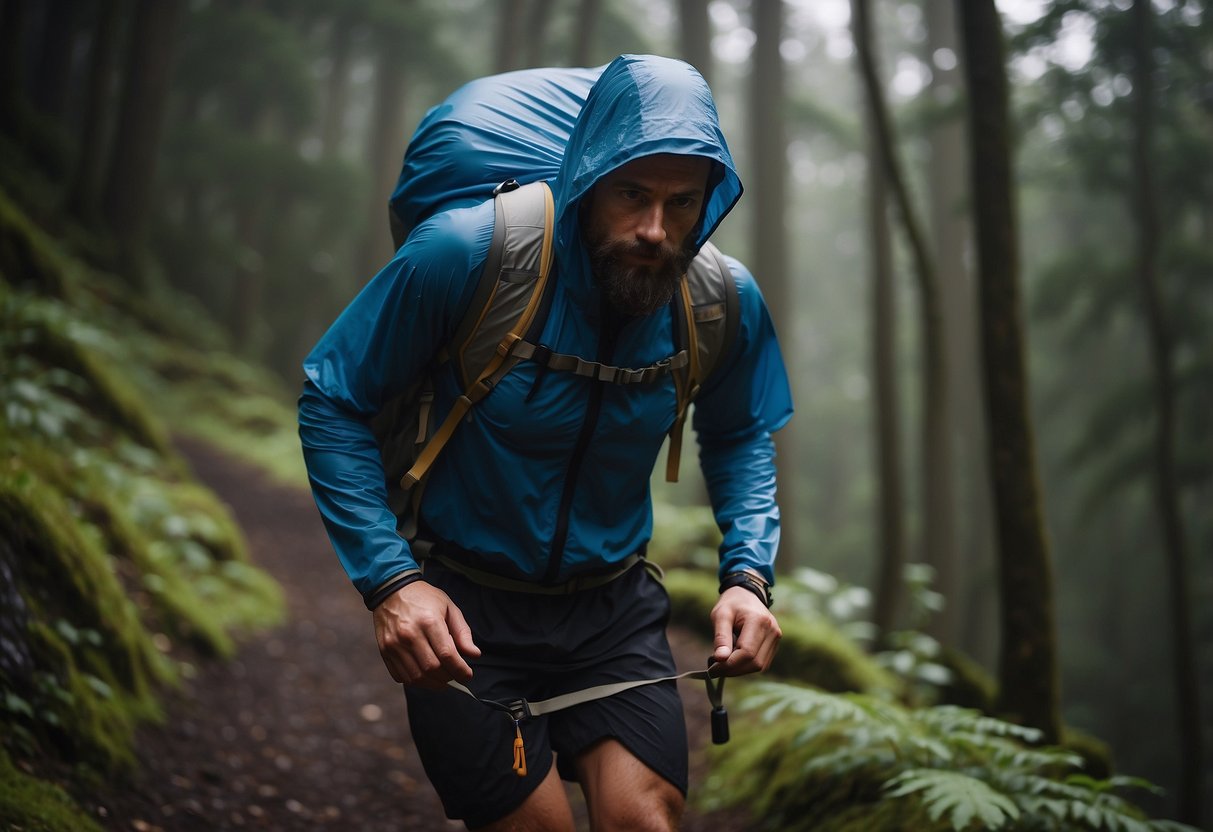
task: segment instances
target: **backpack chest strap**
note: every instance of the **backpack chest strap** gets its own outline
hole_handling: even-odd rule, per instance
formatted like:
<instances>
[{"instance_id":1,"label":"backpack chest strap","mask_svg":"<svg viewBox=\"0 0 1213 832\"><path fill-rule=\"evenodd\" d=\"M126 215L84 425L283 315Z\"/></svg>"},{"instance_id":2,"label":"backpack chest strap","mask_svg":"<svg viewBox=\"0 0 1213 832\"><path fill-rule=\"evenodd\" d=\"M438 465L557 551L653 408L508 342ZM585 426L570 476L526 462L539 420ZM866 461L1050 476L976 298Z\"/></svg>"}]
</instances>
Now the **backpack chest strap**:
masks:
<instances>
[{"instance_id":1,"label":"backpack chest strap","mask_svg":"<svg viewBox=\"0 0 1213 832\"><path fill-rule=\"evenodd\" d=\"M521 340L511 346L510 355L521 359L530 360L554 370L562 371L608 383L623 384L650 383L687 366L691 359L688 349L683 349L673 355L641 368L620 367L587 360L578 356L556 353L544 346Z\"/></svg>"}]
</instances>

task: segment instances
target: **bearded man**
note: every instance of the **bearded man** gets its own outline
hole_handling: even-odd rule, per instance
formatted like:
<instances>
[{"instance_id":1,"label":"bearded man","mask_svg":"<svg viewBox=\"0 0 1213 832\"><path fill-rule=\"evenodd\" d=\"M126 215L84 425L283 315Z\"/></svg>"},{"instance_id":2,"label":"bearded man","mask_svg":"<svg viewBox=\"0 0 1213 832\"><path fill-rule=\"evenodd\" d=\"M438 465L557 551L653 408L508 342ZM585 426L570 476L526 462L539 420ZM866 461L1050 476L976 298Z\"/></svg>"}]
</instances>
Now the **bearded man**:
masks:
<instances>
[{"instance_id":1,"label":"bearded man","mask_svg":"<svg viewBox=\"0 0 1213 832\"><path fill-rule=\"evenodd\" d=\"M681 704L673 681L642 686L528 721L523 778L506 767L517 732L501 714L449 688L456 681L486 700L549 697L608 683L675 674L666 634L670 599L642 558L653 527L649 477L674 415L676 392L669 376L652 384L615 385L525 361L513 368L460 426L428 474L413 541L402 539L385 500L383 467L366 420L415 381L463 318L487 257L496 214L492 200L435 214L416 227L390 263L369 283L307 357L300 409L301 434L314 492L339 558L367 601L386 668L405 689L412 739L449 816L477 830L572 830L574 821L560 777L580 783L594 830L676 829L687 789L687 744ZM742 193L707 84L686 63L652 56L621 56L602 72L578 115L555 179L554 289L540 341L554 352L627 368L650 365L675 351L671 299L693 259ZM711 503L721 530L719 600L711 614L714 658L723 676L767 669L781 634L768 602L779 533L772 434L792 417L790 390L768 311L752 275L735 259L724 258L738 297L737 335L697 396L693 422ZM463 391L439 372L433 406L442 416Z\"/></svg>"}]
</instances>

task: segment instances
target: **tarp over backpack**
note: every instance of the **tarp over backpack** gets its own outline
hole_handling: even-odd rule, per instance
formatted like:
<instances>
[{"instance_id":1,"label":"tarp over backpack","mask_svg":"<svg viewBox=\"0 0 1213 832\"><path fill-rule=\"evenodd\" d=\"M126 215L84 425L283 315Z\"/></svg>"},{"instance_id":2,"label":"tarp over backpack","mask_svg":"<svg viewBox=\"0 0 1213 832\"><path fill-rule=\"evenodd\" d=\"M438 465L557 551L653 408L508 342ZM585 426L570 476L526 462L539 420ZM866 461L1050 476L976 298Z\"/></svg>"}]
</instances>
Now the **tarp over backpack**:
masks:
<instances>
[{"instance_id":1,"label":"tarp over backpack","mask_svg":"<svg viewBox=\"0 0 1213 832\"><path fill-rule=\"evenodd\" d=\"M576 118L602 69L546 68L507 73L471 81L428 112L411 138L389 207L389 219L397 248L418 224L438 212L495 199L496 225L482 276L453 339L435 357L429 375L387 405L370 423L381 448L390 504L399 519L398 531L410 540L416 533L415 516L425 475L461 421L521 359L539 361L551 368L595 378L604 383L650 383L671 374L677 393L677 411L671 433L666 479L677 481L682 432L690 402L733 343L739 316L736 287L727 263L712 243L704 243L672 303L675 355L644 368L621 368L550 352L538 346L552 286L552 196L544 181L555 177ZM449 362L464 392L441 425L431 425L432 371Z\"/></svg>"}]
</instances>

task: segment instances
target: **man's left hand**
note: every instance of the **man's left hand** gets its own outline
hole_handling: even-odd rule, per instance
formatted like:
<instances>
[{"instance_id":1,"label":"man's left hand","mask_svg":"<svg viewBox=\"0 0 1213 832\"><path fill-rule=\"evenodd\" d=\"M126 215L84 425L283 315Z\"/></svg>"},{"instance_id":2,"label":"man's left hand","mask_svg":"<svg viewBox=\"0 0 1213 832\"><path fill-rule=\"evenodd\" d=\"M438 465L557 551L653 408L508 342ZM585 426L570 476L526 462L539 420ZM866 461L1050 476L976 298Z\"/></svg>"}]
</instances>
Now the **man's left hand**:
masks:
<instances>
[{"instance_id":1,"label":"man's left hand","mask_svg":"<svg viewBox=\"0 0 1213 832\"><path fill-rule=\"evenodd\" d=\"M723 676L735 676L764 671L770 666L782 634L777 620L755 594L742 587L731 587L722 593L711 614L714 631L714 660L723 667Z\"/></svg>"}]
</instances>

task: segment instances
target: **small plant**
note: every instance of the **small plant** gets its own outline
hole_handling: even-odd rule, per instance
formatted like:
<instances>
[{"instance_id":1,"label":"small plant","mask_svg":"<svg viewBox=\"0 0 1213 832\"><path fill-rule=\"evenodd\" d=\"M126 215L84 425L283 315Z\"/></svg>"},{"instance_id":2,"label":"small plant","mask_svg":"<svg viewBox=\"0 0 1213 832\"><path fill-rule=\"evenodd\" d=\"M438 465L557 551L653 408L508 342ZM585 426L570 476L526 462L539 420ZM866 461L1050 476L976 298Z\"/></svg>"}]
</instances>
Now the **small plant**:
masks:
<instances>
[{"instance_id":1,"label":"small plant","mask_svg":"<svg viewBox=\"0 0 1213 832\"><path fill-rule=\"evenodd\" d=\"M714 806L752 806L757 829L880 832L913 828L921 832L983 830L1045 831L1108 830L1115 832L1196 832L1178 823L1149 819L1121 791L1155 788L1141 779L1120 777L1098 780L1081 772L1082 759L1062 749L1035 747L1040 732L952 706L913 709L865 694L836 695L785 683L755 682L740 709L759 714L759 724L739 733L732 746L722 751L709 788Z\"/></svg>"},{"instance_id":2,"label":"small plant","mask_svg":"<svg viewBox=\"0 0 1213 832\"><path fill-rule=\"evenodd\" d=\"M887 633L872 654L877 662L903 680L915 701L926 703L935 702L937 689L953 680L953 672L939 661L943 650L937 640L922 631L932 616L943 609L944 597L933 589L934 571L928 564L915 563L906 565L903 575L909 601L910 615L907 629ZM873 597L867 588L847 584L828 574L809 568L800 568L780 581L776 611L807 618L822 617L829 621L843 633L870 650L877 646L879 633L868 618Z\"/></svg>"}]
</instances>

